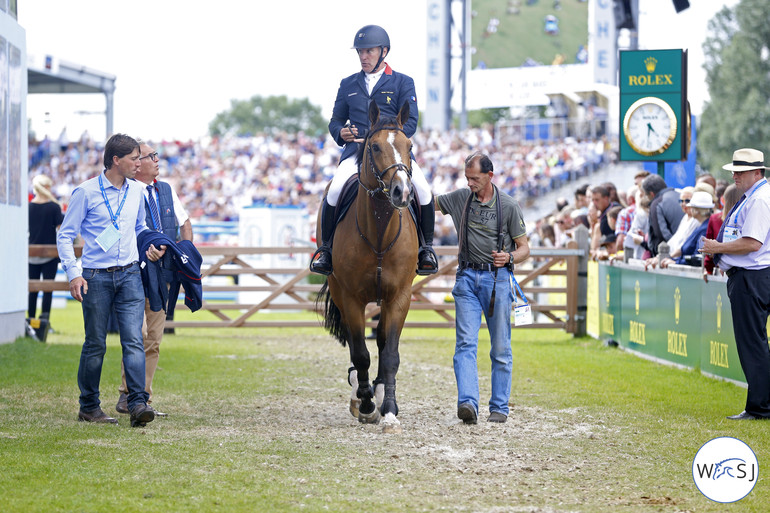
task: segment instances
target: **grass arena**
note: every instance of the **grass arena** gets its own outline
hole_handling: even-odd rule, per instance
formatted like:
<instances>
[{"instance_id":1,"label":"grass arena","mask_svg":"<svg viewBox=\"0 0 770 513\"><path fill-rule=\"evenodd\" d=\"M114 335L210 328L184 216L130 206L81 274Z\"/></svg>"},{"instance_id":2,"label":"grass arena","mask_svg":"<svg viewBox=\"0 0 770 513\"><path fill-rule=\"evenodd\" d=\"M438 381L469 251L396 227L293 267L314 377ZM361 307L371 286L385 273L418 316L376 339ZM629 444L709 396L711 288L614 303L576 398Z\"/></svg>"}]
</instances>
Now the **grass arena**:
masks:
<instances>
[{"instance_id":1,"label":"grass arena","mask_svg":"<svg viewBox=\"0 0 770 513\"><path fill-rule=\"evenodd\" d=\"M170 414L142 429L130 429L125 415L116 427L76 422L78 392L75 379L83 332L80 306L70 301L51 318L55 330L44 344L27 338L0 347L0 410L4 421L0 431L3 465L0 486L5 511L333 511L604 512L765 511L770 496L761 467L770 451L764 422L732 423L724 418L725 405L740 404L746 391L735 385L654 363L611 348L592 338L576 338L557 330L514 328L512 338L514 361L511 414L506 424L463 425L456 417L456 391L452 365L454 330L405 328L401 342L401 367L397 378L402 434L383 434L381 426L360 424L348 411L350 388L345 381L349 352L321 328L321 320L313 313L259 314L267 318L318 319L319 327L215 329L177 327L175 335L165 335L155 384L155 402ZM712 502L699 493L692 479L692 458L704 442L721 435L738 437L753 447L761 466L754 492L733 506ZM116 334L109 336L101 387L104 410L112 410L120 379L120 349ZM482 403L489 394L488 335L482 330L479 354ZM180 322L198 316L184 309L177 311Z\"/></svg>"}]
</instances>

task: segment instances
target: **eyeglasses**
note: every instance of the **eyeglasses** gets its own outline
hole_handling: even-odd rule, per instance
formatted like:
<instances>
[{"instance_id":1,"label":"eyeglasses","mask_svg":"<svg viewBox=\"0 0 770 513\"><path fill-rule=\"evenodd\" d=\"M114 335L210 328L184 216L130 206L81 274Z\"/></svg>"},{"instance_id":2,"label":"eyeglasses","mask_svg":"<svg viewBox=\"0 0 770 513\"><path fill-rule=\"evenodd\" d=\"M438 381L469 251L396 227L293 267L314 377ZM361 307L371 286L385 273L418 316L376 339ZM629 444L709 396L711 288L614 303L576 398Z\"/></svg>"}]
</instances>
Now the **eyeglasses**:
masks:
<instances>
[{"instance_id":1,"label":"eyeglasses","mask_svg":"<svg viewBox=\"0 0 770 513\"><path fill-rule=\"evenodd\" d=\"M154 153L149 154L140 158L139 160L141 160L149 158L153 161L159 160L158 159L158 152L154 152Z\"/></svg>"},{"instance_id":2,"label":"eyeglasses","mask_svg":"<svg viewBox=\"0 0 770 513\"><path fill-rule=\"evenodd\" d=\"M689 204L691 200L689 199L679 199L679 203L682 204L682 203Z\"/></svg>"}]
</instances>

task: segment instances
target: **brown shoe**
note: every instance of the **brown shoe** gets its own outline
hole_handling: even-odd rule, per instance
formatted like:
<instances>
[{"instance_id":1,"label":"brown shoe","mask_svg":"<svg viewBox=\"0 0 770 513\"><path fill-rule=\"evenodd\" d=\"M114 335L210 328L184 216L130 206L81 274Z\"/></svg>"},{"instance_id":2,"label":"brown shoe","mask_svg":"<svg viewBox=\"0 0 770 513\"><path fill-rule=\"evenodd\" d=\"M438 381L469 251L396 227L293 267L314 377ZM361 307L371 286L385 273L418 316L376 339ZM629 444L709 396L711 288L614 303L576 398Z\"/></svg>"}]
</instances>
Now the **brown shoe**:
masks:
<instances>
[{"instance_id":1,"label":"brown shoe","mask_svg":"<svg viewBox=\"0 0 770 513\"><path fill-rule=\"evenodd\" d=\"M129 414L127 399L127 393L120 393L119 399L117 403L115 408L118 413L125 414Z\"/></svg>"},{"instance_id":2,"label":"brown shoe","mask_svg":"<svg viewBox=\"0 0 770 513\"><path fill-rule=\"evenodd\" d=\"M130 414L130 421L131 427L144 427L149 422L153 421L155 417L155 412L153 408L146 404L140 404L131 409Z\"/></svg>"},{"instance_id":3,"label":"brown shoe","mask_svg":"<svg viewBox=\"0 0 770 513\"><path fill-rule=\"evenodd\" d=\"M80 409L78 416L78 420L84 422L98 423L113 424L118 424L118 420L114 418L110 417L105 414L101 408L98 408L92 411L86 412Z\"/></svg>"}]
</instances>

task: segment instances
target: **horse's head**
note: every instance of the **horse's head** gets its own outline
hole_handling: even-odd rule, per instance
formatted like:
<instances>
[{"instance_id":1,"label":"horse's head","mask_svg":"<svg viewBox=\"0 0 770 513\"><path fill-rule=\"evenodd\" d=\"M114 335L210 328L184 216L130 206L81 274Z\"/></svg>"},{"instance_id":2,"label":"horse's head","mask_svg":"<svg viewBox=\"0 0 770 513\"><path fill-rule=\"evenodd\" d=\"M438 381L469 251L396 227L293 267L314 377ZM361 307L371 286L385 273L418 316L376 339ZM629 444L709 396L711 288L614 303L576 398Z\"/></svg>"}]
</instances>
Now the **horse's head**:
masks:
<instances>
[{"instance_id":1,"label":"horse's head","mask_svg":"<svg viewBox=\"0 0 770 513\"><path fill-rule=\"evenodd\" d=\"M413 194L411 179L411 158L410 154L412 143L403 131L403 126L409 118L409 103L404 103L396 119L380 119L380 112L376 102L372 101L369 108L370 129L363 144L359 150L357 161L359 165L359 182L372 196L378 193L385 194L394 208L405 208L409 203Z\"/></svg>"}]
</instances>

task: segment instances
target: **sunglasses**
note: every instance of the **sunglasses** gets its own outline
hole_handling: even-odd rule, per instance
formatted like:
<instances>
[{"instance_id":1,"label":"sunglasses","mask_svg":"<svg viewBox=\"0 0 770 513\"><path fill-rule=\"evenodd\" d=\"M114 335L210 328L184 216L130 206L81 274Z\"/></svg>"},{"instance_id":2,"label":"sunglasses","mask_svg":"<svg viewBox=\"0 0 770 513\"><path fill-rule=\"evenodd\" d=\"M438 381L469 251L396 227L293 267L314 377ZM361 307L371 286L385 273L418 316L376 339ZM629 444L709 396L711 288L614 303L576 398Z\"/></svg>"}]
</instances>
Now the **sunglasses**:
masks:
<instances>
[{"instance_id":1,"label":"sunglasses","mask_svg":"<svg viewBox=\"0 0 770 513\"><path fill-rule=\"evenodd\" d=\"M155 152L139 158L139 160L141 160L149 158L154 161L156 161L158 158L158 152Z\"/></svg>"},{"instance_id":2,"label":"sunglasses","mask_svg":"<svg viewBox=\"0 0 770 513\"><path fill-rule=\"evenodd\" d=\"M689 204L691 200L689 199L679 199L679 203L682 204L682 203L687 204Z\"/></svg>"}]
</instances>

